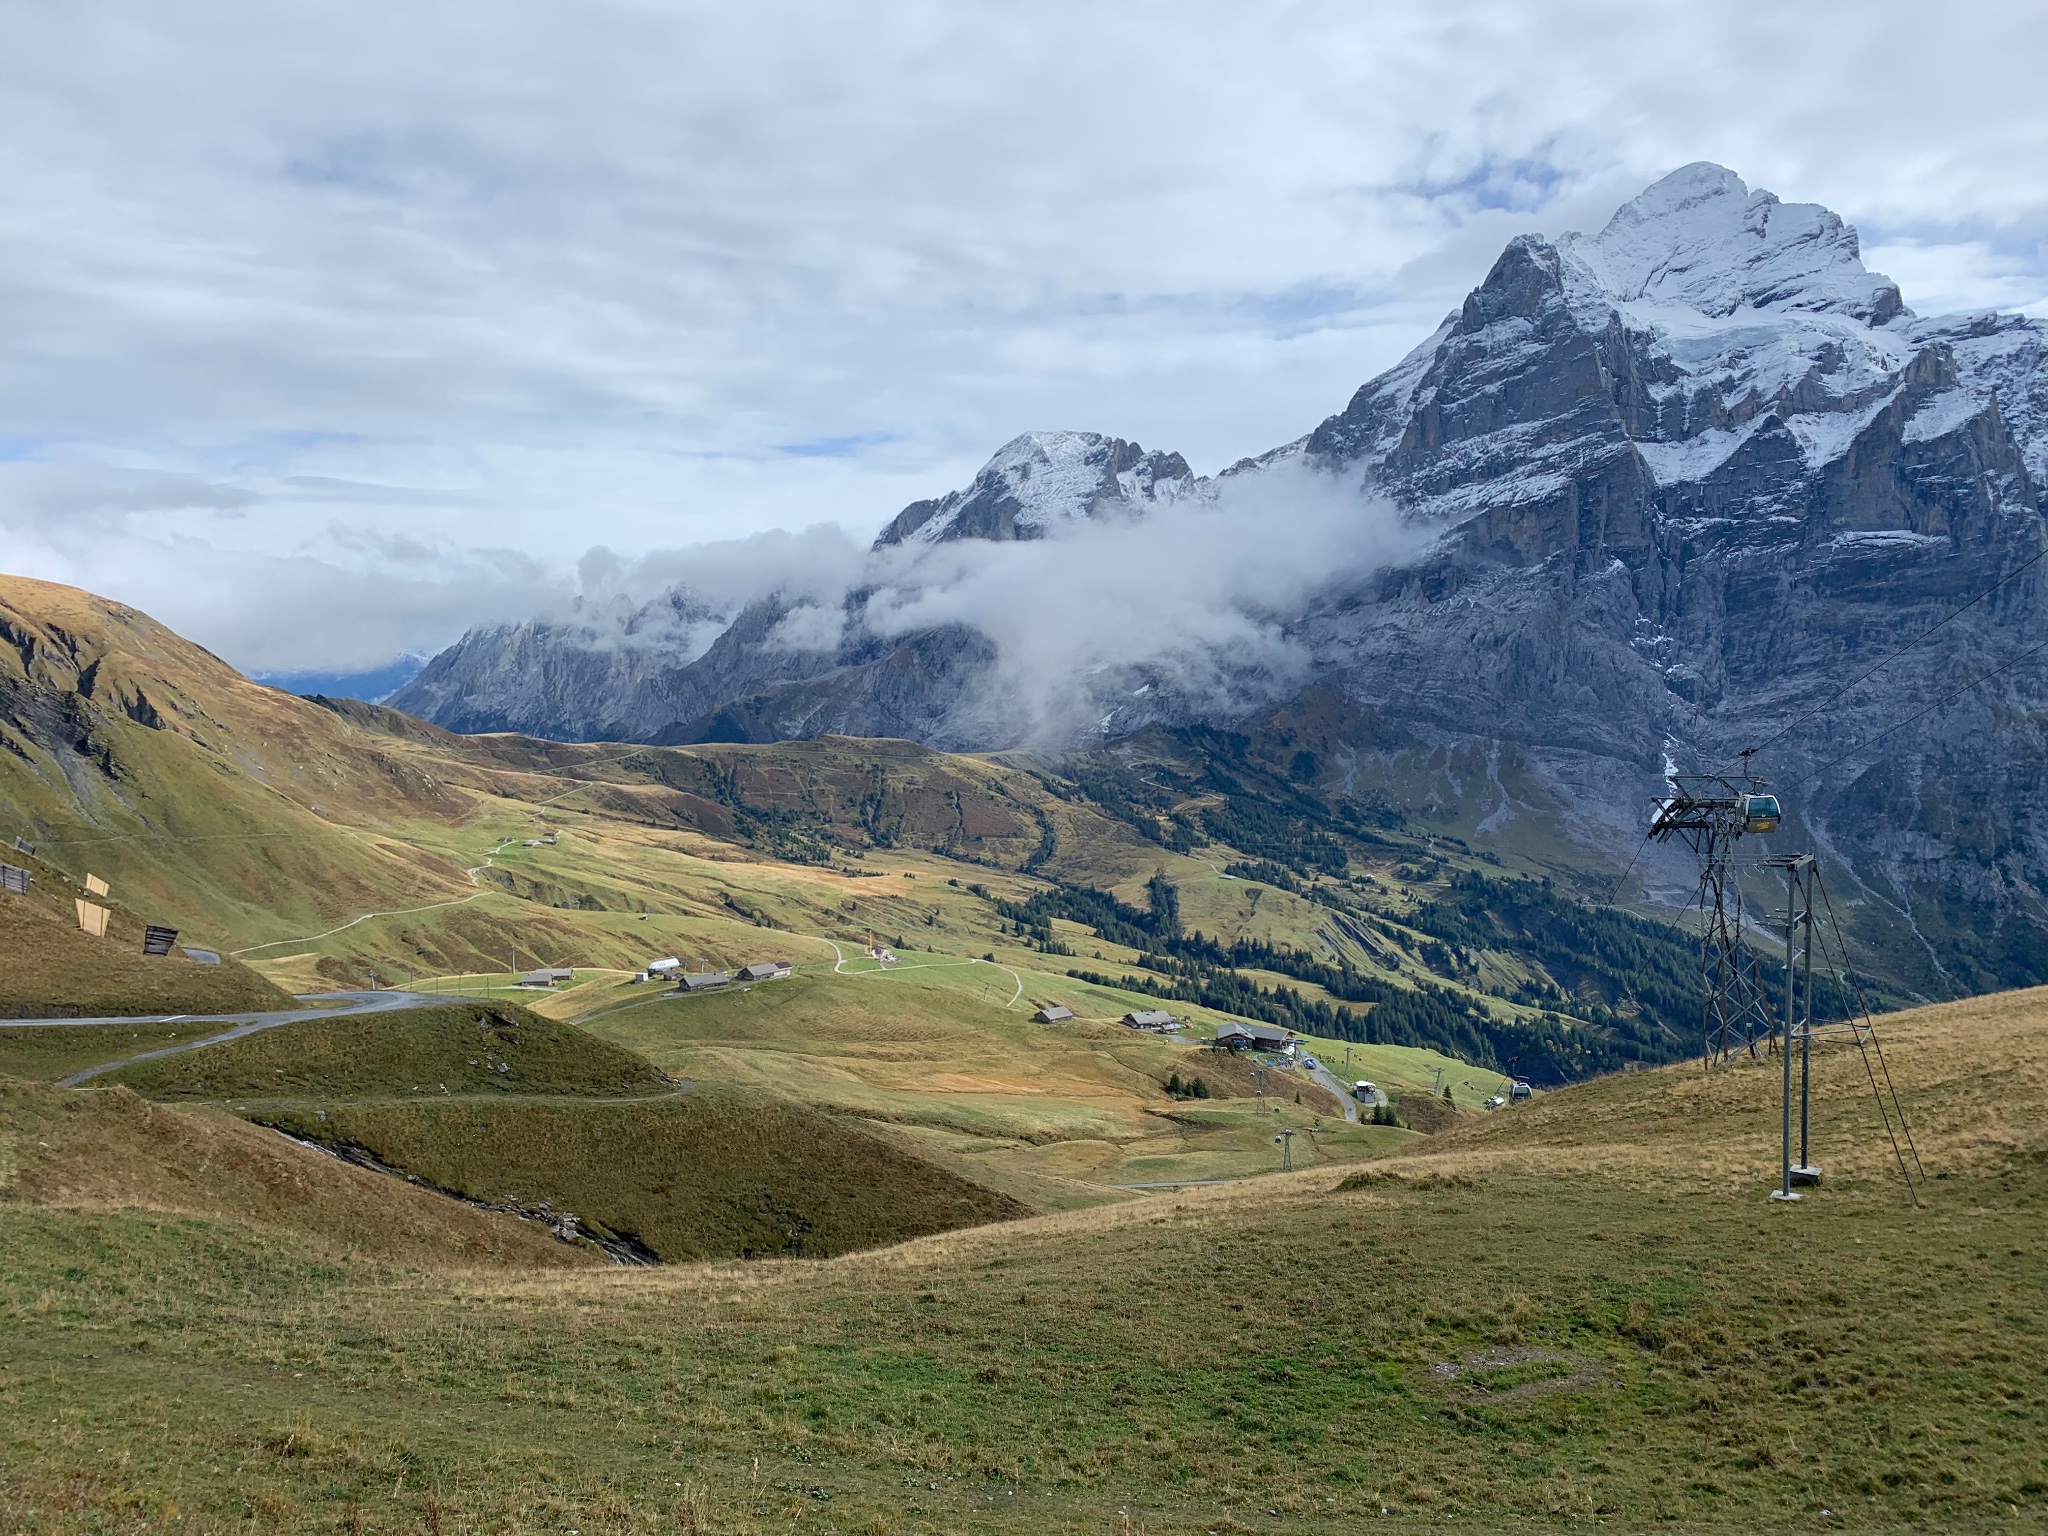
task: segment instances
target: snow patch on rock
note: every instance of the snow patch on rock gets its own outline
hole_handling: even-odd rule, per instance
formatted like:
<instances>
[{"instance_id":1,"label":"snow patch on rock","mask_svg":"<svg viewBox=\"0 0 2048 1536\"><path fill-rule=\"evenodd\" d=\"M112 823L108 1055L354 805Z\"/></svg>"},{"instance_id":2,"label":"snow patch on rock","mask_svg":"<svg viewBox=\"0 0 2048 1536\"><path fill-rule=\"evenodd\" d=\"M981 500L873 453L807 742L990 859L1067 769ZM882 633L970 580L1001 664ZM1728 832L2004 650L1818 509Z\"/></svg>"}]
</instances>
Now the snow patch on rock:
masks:
<instances>
[{"instance_id":1,"label":"snow patch on rock","mask_svg":"<svg viewBox=\"0 0 2048 1536\"><path fill-rule=\"evenodd\" d=\"M1056 533L1062 525L1120 510L1142 511L1149 503L1171 500L1194 489L1197 479L1178 453L1147 452L1137 444L1091 432L1041 431L1024 433L1003 446L965 488L934 501L914 503L884 530L877 544L931 545L956 538L1033 539Z\"/></svg>"}]
</instances>

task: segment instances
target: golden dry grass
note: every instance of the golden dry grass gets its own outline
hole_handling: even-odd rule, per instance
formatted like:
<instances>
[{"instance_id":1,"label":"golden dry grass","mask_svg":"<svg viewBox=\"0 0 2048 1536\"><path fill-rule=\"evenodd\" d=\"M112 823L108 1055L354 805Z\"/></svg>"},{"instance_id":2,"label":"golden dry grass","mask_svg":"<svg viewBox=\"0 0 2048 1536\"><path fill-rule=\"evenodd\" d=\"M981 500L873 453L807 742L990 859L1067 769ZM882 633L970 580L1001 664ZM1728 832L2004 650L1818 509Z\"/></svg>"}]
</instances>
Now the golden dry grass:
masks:
<instances>
[{"instance_id":1,"label":"golden dry grass","mask_svg":"<svg viewBox=\"0 0 2048 1536\"><path fill-rule=\"evenodd\" d=\"M1402 1150L1400 1158L1445 1173L1507 1168L1548 1173L1593 1172L1736 1187L1777 1166L1782 1066L1775 1058L1706 1071L1693 1062L1644 1073L1612 1076L1567 1088ZM1878 1017L1877 1035L1928 1174L1983 1173L2048 1149L2048 989L2038 987ZM1830 1173L1861 1180L1897 1179L1896 1162L1872 1093L1862 1053L1844 1042L1818 1043L1813 1058L1813 1154Z\"/></svg>"}]
</instances>

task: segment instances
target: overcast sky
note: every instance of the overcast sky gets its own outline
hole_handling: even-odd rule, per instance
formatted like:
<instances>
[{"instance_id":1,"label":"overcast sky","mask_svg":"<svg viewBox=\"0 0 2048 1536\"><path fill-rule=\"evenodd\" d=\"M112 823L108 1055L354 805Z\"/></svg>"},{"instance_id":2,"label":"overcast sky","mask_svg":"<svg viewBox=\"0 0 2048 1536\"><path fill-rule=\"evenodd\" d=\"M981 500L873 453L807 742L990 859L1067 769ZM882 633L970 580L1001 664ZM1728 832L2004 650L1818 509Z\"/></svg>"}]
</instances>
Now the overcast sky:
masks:
<instances>
[{"instance_id":1,"label":"overcast sky","mask_svg":"<svg viewBox=\"0 0 2048 1536\"><path fill-rule=\"evenodd\" d=\"M1181 451L1204 473L1302 434L1421 338L1518 231L1598 227L1619 201L1683 162L1712 158L1788 199L1824 202L1861 227L1868 264L1897 278L1920 313L1989 305L2048 313L2048 8L2033 4L1319 3L626 3L622 0L13 1L0 10L0 568L77 583L144 607L249 670L362 669L551 600L594 545L627 555L830 521L868 535L907 501L955 487L1022 429L1086 427Z\"/></svg>"}]
</instances>

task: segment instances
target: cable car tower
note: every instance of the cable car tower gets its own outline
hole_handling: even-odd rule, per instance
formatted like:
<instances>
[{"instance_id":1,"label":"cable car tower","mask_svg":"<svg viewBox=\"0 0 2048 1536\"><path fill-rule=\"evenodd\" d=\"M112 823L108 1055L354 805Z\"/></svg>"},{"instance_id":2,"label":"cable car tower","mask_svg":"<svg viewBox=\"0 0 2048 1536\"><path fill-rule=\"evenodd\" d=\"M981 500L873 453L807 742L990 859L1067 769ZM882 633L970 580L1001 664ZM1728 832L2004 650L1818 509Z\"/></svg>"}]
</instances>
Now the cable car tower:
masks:
<instances>
[{"instance_id":1,"label":"cable car tower","mask_svg":"<svg viewBox=\"0 0 2048 1536\"><path fill-rule=\"evenodd\" d=\"M1766 783L1747 772L1747 753L1742 774L1673 774L1669 780L1673 794L1658 805L1648 836L1659 842L1678 840L1694 851L1700 871L1697 894L1702 950L1702 1060L1709 1068L1740 1052L1755 1057L1776 1029L1755 953L1746 941L1739 882L1733 877L1736 842L1745 835L1766 835L1778 829L1781 813L1776 797L1763 793Z\"/></svg>"},{"instance_id":2,"label":"cable car tower","mask_svg":"<svg viewBox=\"0 0 2048 1536\"><path fill-rule=\"evenodd\" d=\"M1755 1059L1767 1048L1782 1052L1782 1079L1780 1183L1773 1200L1798 1201L1798 1189L1820 1183L1821 1171L1810 1159L1812 1043L1836 1035L1857 1046L1909 1198L1920 1204L1914 1176L1925 1177L1867 1005L1849 965L1847 948L1812 853L1776 854L1756 861L1785 877L1782 1030L1767 992L1756 952L1747 941L1734 853L1741 837L1773 834L1782 823L1780 803L1748 769L1749 752L1742 753L1743 770L1735 775L1673 774L1670 797L1658 804L1648 837L1662 843L1677 839L1695 852L1700 872L1697 896L1702 939L1702 1057L1708 1069L1742 1052ZM1815 947L1828 970L1854 993L1854 1012L1837 1023L1815 1023ZM1797 1161L1794 1152L1794 1099L1797 1103Z\"/></svg>"}]
</instances>

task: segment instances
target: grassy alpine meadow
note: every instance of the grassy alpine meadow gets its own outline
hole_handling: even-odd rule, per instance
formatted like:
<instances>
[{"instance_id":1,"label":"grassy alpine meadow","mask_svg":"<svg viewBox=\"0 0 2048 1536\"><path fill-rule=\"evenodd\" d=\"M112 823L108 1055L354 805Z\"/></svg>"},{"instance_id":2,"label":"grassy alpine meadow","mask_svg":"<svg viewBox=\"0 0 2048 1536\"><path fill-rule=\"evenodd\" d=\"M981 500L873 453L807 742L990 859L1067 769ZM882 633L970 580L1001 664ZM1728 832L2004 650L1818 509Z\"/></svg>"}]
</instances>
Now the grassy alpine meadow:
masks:
<instances>
[{"instance_id":1,"label":"grassy alpine meadow","mask_svg":"<svg viewBox=\"0 0 2048 1536\"><path fill-rule=\"evenodd\" d=\"M1816 1062L1816 1128L1828 1182L1795 1207L1764 1200L1775 1163L1775 1062L1706 1074L1691 1066L1599 1079L1433 1138L1407 1138L1371 1161L961 1230L840 1258L543 1273L371 1256L277 1229L142 1210L0 1203L0 1528L28 1531L945 1531L1512 1530L2011 1530L2048 1526L2048 1133L2048 1038L2042 993L2018 993L1888 1019L1885 1036L1927 1177L1908 1201L1852 1049L1826 1048Z\"/></svg>"},{"instance_id":2,"label":"grassy alpine meadow","mask_svg":"<svg viewBox=\"0 0 2048 1536\"><path fill-rule=\"evenodd\" d=\"M164 1024L154 1023L42 1026L0 1024L0 1077L54 1082L86 1068L219 1033L223 1026L185 1022Z\"/></svg>"},{"instance_id":3,"label":"grassy alpine meadow","mask_svg":"<svg viewBox=\"0 0 2048 1536\"><path fill-rule=\"evenodd\" d=\"M1526 1177L1393 1178L1340 1195L1327 1174L957 1234L849 1259L547 1277L401 1273L191 1221L6 1213L0 1512L12 1530L858 1531L1343 1529L1378 1521L1471 1528L2007 1529L2044 1523L2042 1187L2033 1169L2018 1178L1949 1181L1937 1210L1914 1212L1880 1186L1788 1213L1757 1199Z\"/></svg>"}]
</instances>

